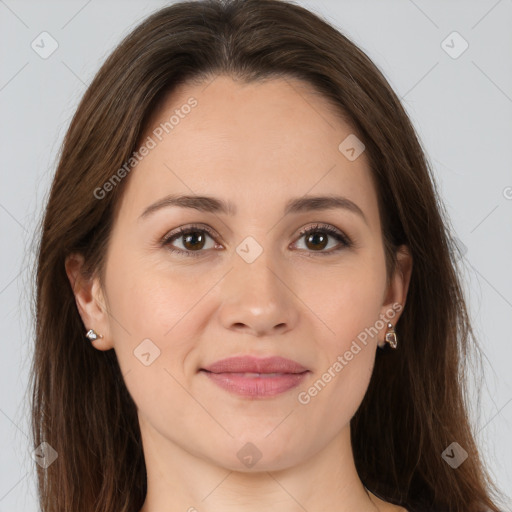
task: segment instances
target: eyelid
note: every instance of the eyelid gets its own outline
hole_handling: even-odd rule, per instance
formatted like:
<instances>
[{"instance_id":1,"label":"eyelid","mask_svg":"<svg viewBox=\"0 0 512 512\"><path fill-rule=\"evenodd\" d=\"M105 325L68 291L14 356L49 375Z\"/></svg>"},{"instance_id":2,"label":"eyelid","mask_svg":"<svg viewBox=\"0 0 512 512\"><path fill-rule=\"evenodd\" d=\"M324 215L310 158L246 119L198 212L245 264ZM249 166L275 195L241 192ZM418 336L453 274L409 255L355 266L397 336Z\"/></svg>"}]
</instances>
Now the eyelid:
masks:
<instances>
[{"instance_id":1,"label":"eyelid","mask_svg":"<svg viewBox=\"0 0 512 512\"><path fill-rule=\"evenodd\" d=\"M201 224L189 224L175 229L165 235L161 240L161 245L166 245L171 239L180 235L187 234L188 232L199 231L204 231L208 234L214 239L218 236L211 227Z\"/></svg>"},{"instance_id":2,"label":"eyelid","mask_svg":"<svg viewBox=\"0 0 512 512\"><path fill-rule=\"evenodd\" d=\"M315 223L311 225L301 229L298 236L301 237L309 233L318 231L321 232L326 232L331 235L336 235L343 239L345 243L350 244L351 242L350 238L340 230L334 226L329 224L319 223Z\"/></svg>"}]
</instances>

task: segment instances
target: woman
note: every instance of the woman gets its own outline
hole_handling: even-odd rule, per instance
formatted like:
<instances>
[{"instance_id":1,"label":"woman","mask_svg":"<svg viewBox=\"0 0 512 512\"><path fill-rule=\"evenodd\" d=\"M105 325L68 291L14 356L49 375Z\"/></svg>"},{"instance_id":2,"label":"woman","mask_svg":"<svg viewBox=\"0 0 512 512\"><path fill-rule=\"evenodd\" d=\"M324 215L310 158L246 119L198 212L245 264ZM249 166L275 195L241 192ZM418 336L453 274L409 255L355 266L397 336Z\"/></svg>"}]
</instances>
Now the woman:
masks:
<instances>
[{"instance_id":1,"label":"woman","mask_svg":"<svg viewBox=\"0 0 512 512\"><path fill-rule=\"evenodd\" d=\"M41 511L85 511L274 510L499 512L470 428L464 401L464 381L458 379L472 333L454 261L454 248L426 160L408 117L384 77L363 52L326 22L298 5L274 0L180 2L159 11L143 22L113 52L88 88L66 135L43 222L37 272L37 340L33 371L33 433L35 445L59 456L38 470Z\"/></svg>"}]
</instances>

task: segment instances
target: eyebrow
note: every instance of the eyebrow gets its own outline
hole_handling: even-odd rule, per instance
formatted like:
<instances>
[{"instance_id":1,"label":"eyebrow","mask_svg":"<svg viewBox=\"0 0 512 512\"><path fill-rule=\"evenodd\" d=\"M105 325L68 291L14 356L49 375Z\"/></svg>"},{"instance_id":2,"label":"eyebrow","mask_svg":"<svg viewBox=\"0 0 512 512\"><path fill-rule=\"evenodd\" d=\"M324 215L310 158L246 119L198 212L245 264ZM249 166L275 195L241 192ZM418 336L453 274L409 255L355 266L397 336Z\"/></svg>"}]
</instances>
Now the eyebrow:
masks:
<instances>
[{"instance_id":1,"label":"eyebrow","mask_svg":"<svg viewBox=\"0 0 512 512\"><path fill-rule=\"evenodd\" d=\"M218 213L235 216L237 209L234 203L210 196L186 195L168 195L147 207L140 216L139 219L144 218L157 211L163 208L170 207L176 207L194 209L207 213ZM285 215L310 211L319 211L337 209L344 209L353 212L362 218L367 225L368 223L366 218L360 207L355 203L347 198L340 196L330 195L328 196L305 196L289 200L285 205L284 214Z\"/></svg>"}]
</instances>

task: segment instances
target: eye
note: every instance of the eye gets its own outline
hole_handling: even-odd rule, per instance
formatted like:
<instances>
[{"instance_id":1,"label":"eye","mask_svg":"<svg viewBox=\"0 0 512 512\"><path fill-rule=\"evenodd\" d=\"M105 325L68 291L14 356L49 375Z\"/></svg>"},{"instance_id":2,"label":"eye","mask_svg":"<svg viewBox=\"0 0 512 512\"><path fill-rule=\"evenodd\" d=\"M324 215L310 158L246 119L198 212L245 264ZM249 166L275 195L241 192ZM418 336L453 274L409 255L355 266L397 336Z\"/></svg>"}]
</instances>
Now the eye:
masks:
<instances>
[{"instance_id":1,"label":"eye","mask_svg":"<svg viewBox=\"0 0 512 512\"><path fill-rule=\"evenodd\" d=\"M171 252L186 256L198 256L203 252L202 249L210 249L214 247L210 246L205 248L205 242L207 237L213 239L213 233L207 227L191 226L187 227L181 227L177 230L165 236L162 242L162 245L168 248ZM171 244L176 240L181 240L184 249L176 248Z\"/></svg>"},{"instance_id":2,"label":"eye","mask_svg":"<svg viewBox=\"0 0 512 512\"><path fill-rule=\"evenodd\" d=\"M181 227L165 236L160 244L172 252L179 255L196 257L205 252L203 249L210 249L218 247L215 243L213 232L205 226L193 226ZM301 231L299 239L305 236L306 249L312 249L311 252L327 255L335 253L345 248L352 247L352 241L340 231L332 226L316 224ZM328 238L333 238L338 241L341 246L329 251L324 251L328 243ZM176 248L173 244L178 241L182 244L182 248ZM207 244L207 237L213 240L209 247Z\"/></svg>"},{"instance_id":3,"label":"eye","mask_svg":"<svg viewBox=\"0 0 512 512\"><path fill-rule=\"evenodd\" d=\"M335 253L345 248L351 247L352 243L350 239L340 231L332 226L328 225L322 225L316 224L301 231L300 238L305 237L305 241L306 247L316 249L311 252L317 252L323 255L327 255ZM330 237L336 239L342 246L329 251L323 251L327 245L328 239Z\"/></svg>"}]
</instances>

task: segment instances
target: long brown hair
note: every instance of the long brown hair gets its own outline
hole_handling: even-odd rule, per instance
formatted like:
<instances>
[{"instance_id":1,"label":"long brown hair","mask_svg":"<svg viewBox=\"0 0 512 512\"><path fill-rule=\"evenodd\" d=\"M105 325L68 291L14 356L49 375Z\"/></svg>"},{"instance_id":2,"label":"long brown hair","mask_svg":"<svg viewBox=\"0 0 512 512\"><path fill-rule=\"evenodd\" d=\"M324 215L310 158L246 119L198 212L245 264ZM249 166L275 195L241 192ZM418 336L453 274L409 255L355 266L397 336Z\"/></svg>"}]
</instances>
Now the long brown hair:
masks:
<instances>
[{"instance_id":1,"label":"long brown hair","mask_svg":"<svg viewBox=\"0 0 512 512\"><path fill-rule=\"evenodd\" d=\"M130 157L137 148L158 103L179 84L226 74L248 82L275 77L293 77L307 82L328 100L364 143L377 190L388 274L394 270L396 249L401 243L409 246L414 262L406 307L396 327L400 337L399 351L377 351L375 367L366 395L351 422L353 452L358 473L366 487L381 498L415 511L500 512L492 495L499 496L479 456L467 412L466 359L471 348L479 349L471 328L456 263L457 253L429 164L402 105L380 71L360 49L327 22L302 7L282 0L210 0L175 3L151 15L126 37L104 63L84 95L66 134L42 224L36 272L36 345L31 374L33 447L46 441L59 455L47 469L37 466L41 512L139 512L146 496L146 470L135 406L125 386L114 351L99 352L84 337L84 329L65 270L65 258L76 251L84 256L88 273L101 272L116 208L129 175L99 200L96 193ZM440 455L455 440L470 456L455 470Z\"/></svg>"}]
</instances>

